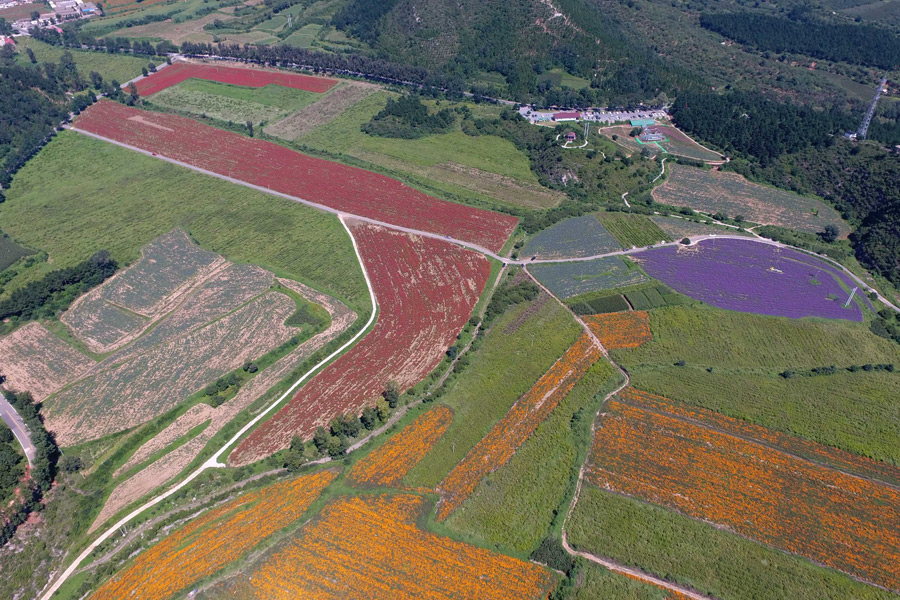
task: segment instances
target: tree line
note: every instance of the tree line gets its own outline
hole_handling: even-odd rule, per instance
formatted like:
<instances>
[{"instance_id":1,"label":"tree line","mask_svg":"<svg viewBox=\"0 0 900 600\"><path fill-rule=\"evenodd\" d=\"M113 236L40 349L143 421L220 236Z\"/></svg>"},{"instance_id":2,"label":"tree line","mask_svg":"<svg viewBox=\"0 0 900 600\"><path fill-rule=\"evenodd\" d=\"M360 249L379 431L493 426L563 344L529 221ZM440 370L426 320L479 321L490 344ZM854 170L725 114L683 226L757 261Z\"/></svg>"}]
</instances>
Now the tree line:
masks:
<instances>
[{"instance_id":1,"label":"tree line","mask_svg":"<svg viewBox=\"0 0 900 600\"><path fill-rule=\"evenodd\" d=\"M369 121L361 126L362 131L370 135L395 138L413 139L448 131L455 122L455 111L447 108L442 109L432 114L418 96L410 95L405 95L395 99L391 98L387 100L386 106Z\"/></svg>"},{"instance_id":2,"label":"tree line","mask_svg":"<svg viewBox=\"0 0 900 600\"><path fill-rule=\"evenodd\" d=\"M98 285L113 274L118 267L116 261L112 259L107 251L102 250L95 253L91 258L74 266L50 272L40 279L15 290L4 300L0 302L0 320L12 319L12 323L30 320L43 316L49 316L67 307L72 300L80 294Z\"/></svg>"},{"instance_id":3,"label":"tree line","mask_svg":"<svg viewBox=\"0 0 900 600\"><path fill-rule=\"evenodd\" d=\"M763 51L798 53L821 59L870 66L892 70L900 66L900 37L889 31L876 26L817 22L805 19L793 20L769 15L746 12L702 14L700 21L702 26L743 44L752 46Z\"/></svg>"},{"instance_id":4,"label":"tree line","mask_svg":"<svg viewBox=\"0 0 900 600\"><path fill-rule=\"evenodd\" d=\"M31 442L35 447L35 454L28 484L21 487L22 498L8 513L3 514L5 521L0 529L0 546L5 545L15 533L19 525L23 523L32 511L40 510L42 506L41 499L52 484L55 476L59 451L53 435L45 429L40 412L40 403L35 403L30 393L26 392L18 393L3 389L2 394L19 414L29 430ZM0 383L4 382L2 376L0 376Z\"/></svg>"}]
</instances>

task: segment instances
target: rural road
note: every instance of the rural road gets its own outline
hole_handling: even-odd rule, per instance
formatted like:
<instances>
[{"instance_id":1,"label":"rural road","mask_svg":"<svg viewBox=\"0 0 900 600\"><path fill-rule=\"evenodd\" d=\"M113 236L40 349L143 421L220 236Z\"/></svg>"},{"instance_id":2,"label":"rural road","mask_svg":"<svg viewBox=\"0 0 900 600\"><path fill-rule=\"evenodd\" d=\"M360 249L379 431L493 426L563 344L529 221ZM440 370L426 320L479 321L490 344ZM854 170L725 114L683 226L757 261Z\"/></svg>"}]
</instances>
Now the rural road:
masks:
<instances>
[{"instance_id":1,"label":"rural road","mask_svg":"<svg viewBox=\"0 0 900 600\"><path fill-rule=\"evenodd\" d=\"M35 447L32 443L28 429L21 417L11 404L0 394L0 417L11 429L19 443L22 447L28 461L29 467L33 467L33 463L36 451Z\"/></svg>"},{"instance_id":2,"label":"rural road","mask_svg":"<svg viewBox=\"0 0 900 600\"><path fill-rule=\"evenodd\" d=\"M183 480L163 493L135 509L105 531L83 550L53 583L41 594L41 600L49 600L72 575L84 560L88 558L92 552L120 529L146 510L160 503L182 489L208 469L226 467L219 459L246 433L268 415L296 390L296 388L324 366L351 346L369 330L377 315L377 302L369 275L362 260L357 243L350 229L344 221L344 216L339 216L340 220L351 240L357 260L363 272L372 305L371 315L364 327L349 340L306 372L264 410L233 435L217 452Z\"/></svg>"},{"instance_id":3,"label":"rural road","mask_svg":"<svg viewBox=\"0 0 900 600\"><path fill-rule=\"evenodd\" d=\"M377 301L355 239L345 220L349 218L424 237L446 241L473 250L507 264L527 265L549 263L582 262L608 257L635 254L653 248L678 245L680 242L667 242L644 248L633 248L585 257L548 260L511 260L477 244L454 238L343 212L328 206L286 194L207 170L108 138L81 130L71 125L66 127L84 135L245 187L291 200L338 216L350 238L368 288L373 309L366 325L347 342L304 374L284 393L234 435L210 458L178 484L129 513L108 529L85 548L41 596L41 600L49 600L96 548L112 536L121 528L143 512L170 497L189 484L207 469L225 467L219 460L240 438L276 408L302 383L318 370L352 345L369 329L377 316ZM696 600L706 600L706 597L635 570L571 549L566 540L563 525L563 543L568 553L581 555L608 568L632 575L668 589L677 590ZM762 238L727 235L705 235L691 238L692 243L710 239L732 239L749 240L785 248L793 248L788 245ZM860 279L833 260L820 257L841 269L861 285L864 291L872 291ZM878 294L878 299L900 313L898 308ZM577 501L578 495L576 491L570 511Z\"/></svg>"},{"instance_id":4,"label":"rural road","mask_svg":"<svg viewBox=\"0 0 900 600\"><path fill-rule=\"evenodd\" d=\"M96 139L112 144L226 181L303 204L336 215L340 218L350 218L418 236L450 242L475 251L507 264L526 265L550 263L584 262L607 257L636 254L650 249L669 246L677 246L681 242L664 242L650 246L626 249L583 257L552 259L513 259L501 256L482 246L463 240L422 230L400 226L388 222L344 212L322 204L287 194L194 166L190 164L105 137L70 126L66 128ZM816 256L839 268L860 285L862 292L875 292L879 301L899 313L900 309L843 266L832 259L778 242L756 236L752 237L723 234L711 234L689 237L692 244L711 239L732 239L747 240L802 252Z\"/></svg>"}]
</instances>

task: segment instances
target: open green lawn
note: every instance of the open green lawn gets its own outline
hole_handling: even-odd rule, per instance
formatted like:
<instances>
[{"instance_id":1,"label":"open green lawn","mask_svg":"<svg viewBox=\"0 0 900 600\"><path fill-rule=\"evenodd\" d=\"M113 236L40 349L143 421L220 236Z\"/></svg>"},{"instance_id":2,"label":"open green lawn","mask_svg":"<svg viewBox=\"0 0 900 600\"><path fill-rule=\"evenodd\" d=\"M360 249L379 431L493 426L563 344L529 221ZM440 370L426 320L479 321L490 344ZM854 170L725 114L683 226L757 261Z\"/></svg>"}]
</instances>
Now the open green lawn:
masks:
<instances>
[{"instance_id":1,"label":"open green lawn","mask_svg":"<svg viewBox=\"0 0 900 600\"><path fill-rule=\"evenodd\" d=\"M811 440L895 464L900 464L900 387L900 372L870 371L847 372L846 367L868 363L900 365L900 346L871 333L864 324L833 320L791 319L746 314L703 307L669 307L651 311L650 319L654 340L632 350L614 350L612 356L630 372L633 386L678 401L704 407ZM798 373L815 367L837 365L838 371L833 375L783 377L778 374L788 369Z\"/></svg>"},{"instance_id":2,"label":"open green lawn","mask_svg":"<svg viewBox=\"0 0 900 600\"><path fill-rule=\"evenodd\" d=\"M304 91L273 84L260 88L250 88L196 79L189 79L175 86L163 90L150 97L150 102L161 107L243 124L248 120L256 124L273 121L308 105L320 98L321 94Z\"/></svg>"},{"instance_id":3,"label":"open green lawn","mask_svg":"<svg viewBox=\"0 0 900 600\"><path fill-rule=\"evenodd\" d=\"M577 548L633 566L694 588L721 600L770 600L776 598L789 598L793 600L863 600L897 598L893 594L858 582L843 574L816 565L805 559L785 553L665 509L626 498L585 485L567 528L569 542Z\"/></svg>"},{"instance_id":4,"label":"open green lawn","mask_svg":"<svg viewBox=\"0 0 900 600\"><path fill-rule=\"evenodd\" d=\"M111 54L100 52L70 50L80 74L87 80L91 71L96 71L106 80L116 80L121 84L142 74L142 67L146 67L151 60L156 60L156 65L165 60L158 58L153 59L136 57L122 54ZM29 37L19 37L16 42L19 53L18 60L24 64L30 62L26 54L26 48L31 48L38 62L58 62L65 49L47 44Z\"/></svg>"},{"instance_id":5,"label":"open green lawn","mask_svg":"<svg viewBox=\"0 0 900 600\"><path fill-rule=\"evenodd\" d=\"M620 376L607 360L601 358L585 375L548 418L517 451L509 462L483 479L473 493L445 523L452 529L488 544L499 545L524 553L531 553L548 533L556 511L564 512L567 507L562 505L577 478L580 464L590 444L590 424L605 394L615 388Z\"/></svg>"},{"instance_id":6,"label":"open green lawn","mask_svg":"<svg viewBox=\"0 0 900 600\"><path fill-rule=\"evenodd\" d=\"M236 261L253 263L309 284L341 299L358 310L364 310L368 302L366 287L348 235L335 217L298 204L197 173L73 132L62 132L16 175L0 214L0 228L21 243L49 253L50 260L20 274L6 289L10 290L51 270L72 265L105 248L123 265L137 260L142 245L180 225L202 246Z\"/></svg>"},{"instance_id":7,"label":"open green lawn","mask_svg":"<svg viewBox=\"0 0 900 600\"><path fill-rule=\"evenodd\" d=\"M510 408L517 398L530 389L575 340L581 330L569 313L556 302L548 301L514 331L506 329L516 318L531 307L531 303L516 306L494 322L468 367L441 401L455 411L453 422L438 444L411 470L405 481L410 486L435 487L444 477Z\"/></svg>"}]
</instances>

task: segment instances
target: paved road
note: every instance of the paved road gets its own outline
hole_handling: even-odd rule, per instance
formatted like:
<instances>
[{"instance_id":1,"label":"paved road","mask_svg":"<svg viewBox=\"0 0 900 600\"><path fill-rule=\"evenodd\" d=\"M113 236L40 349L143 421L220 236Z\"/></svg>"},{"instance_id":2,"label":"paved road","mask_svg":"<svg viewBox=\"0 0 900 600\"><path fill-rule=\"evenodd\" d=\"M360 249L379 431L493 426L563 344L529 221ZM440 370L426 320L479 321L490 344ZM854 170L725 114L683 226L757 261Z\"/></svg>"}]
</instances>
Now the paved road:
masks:
<instances>
[{"instance_id":1,"label":"paved road","mask_svg":"<svg viewBox=\"0 0 900 600\"><path fill-rule=\"evenodd\" d=\"M30 467L32 467L36 449L32 443L28 429L21 417L9 402L0 394L0 416L13 432L20 445L22 446Z\"/></svg>"}]
</instances>

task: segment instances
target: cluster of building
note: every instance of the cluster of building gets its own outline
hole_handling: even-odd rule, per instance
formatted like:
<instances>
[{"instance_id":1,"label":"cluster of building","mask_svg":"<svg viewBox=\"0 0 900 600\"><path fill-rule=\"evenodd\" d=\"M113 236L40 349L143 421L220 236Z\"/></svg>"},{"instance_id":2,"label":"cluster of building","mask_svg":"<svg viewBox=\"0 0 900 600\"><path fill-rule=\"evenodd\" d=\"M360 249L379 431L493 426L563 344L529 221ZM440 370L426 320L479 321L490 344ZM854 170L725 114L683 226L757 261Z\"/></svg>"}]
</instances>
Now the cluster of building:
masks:
<instances>
[{"instance_id":1,"label":"cluster of building","mask_svg":"<svg viewBox=\"0 0 900 600\"><path fill-rule=\"evenodd\" d=\"M102 11L95 3L82 0L48 0L51 12L38 13L37 18L30 17L16 20L12 24L13 28L24 35L34 27L55 29L60 31L56 25L67 21L88 18L101 15Z\"/></svg>"},{"instance_id":2,"label":"cluster of building","mask_svg":"<svg viewBox=\"0 0 900 600\"><path fill-rule=\"evenodd\" d=\"M665 119L669 117L664 109L617 110L603 109L591 109L583 111L542 111L536 110L529 106L522 106L519 110L519 114L533 123L586 121L611 123L626 122L635 119Z\"/></svg>"}]
</instances>

